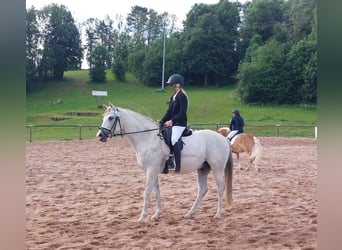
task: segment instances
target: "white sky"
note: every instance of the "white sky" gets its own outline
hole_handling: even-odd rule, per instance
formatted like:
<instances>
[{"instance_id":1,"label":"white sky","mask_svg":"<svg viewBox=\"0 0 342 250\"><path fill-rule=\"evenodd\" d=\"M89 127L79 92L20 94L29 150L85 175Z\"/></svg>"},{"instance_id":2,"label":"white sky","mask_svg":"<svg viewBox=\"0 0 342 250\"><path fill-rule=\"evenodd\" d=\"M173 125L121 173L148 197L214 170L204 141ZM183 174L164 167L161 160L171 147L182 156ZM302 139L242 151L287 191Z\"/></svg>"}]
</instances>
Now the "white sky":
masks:
<instances>
[{"instance_id":1,"label":"white sky","mask_svg":"<svg viewBox=\"0 0 342 250\"><path fill-rule=\"evenodd\" d=\"M191 7L196 3L215 4L219 2L219 0L119 0L99 0L91 1L69 0L26 0L26 8L30 8L33 5L37 9L41 9L42 7L52 3L61 4L65 5L70 10L76 22L82 22L91 17L95 18L104 19L107 14L113 21L118 13L125 17L131 11L131 7L136 5L154 10L160 13L167 12L176 15L178 19L178 23L179 27L182 27L181 22L186 19L186 14L190 11ZM244 2L244 0L239 0L240 2Z\"/></svg>"}]
</instances>

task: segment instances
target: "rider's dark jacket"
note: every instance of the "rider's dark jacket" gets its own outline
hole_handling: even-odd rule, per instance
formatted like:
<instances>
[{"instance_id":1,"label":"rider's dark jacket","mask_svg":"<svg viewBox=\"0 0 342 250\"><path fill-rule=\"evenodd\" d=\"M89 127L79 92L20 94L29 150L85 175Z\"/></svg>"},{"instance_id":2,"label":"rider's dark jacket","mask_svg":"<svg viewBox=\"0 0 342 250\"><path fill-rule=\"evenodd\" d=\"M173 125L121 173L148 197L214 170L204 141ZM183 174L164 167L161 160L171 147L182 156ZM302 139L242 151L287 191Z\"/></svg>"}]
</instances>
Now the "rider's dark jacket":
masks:
<instances>
[{"instance_id":1,"label":"rider's dark jacket","mask_svg":"<svg viewBox=\"0 0 342 250\"><path fill-rule=\"evenodd\" d=\"M229 127L231 131L236 130L238 130L238 133L243 133L244 122L243 118L239 115L234 115L231 120L230 122L230 126Z\"/></svg>"},{"instance_id":2,"label":"rider's dark jacket","mask_svg":"<svg viewBox=\"0 0 342 250\"><path fill-rule=\"evenodd\" d=\"M162 119L160 120L160 124L164 124L167 120L172 120L173 124L173 126L187 126L187 114L188 100L186 95L180 90L176 95L174 99L174 94L170 97L168 109L166 113Z\"/></svg>"}]
</instances>

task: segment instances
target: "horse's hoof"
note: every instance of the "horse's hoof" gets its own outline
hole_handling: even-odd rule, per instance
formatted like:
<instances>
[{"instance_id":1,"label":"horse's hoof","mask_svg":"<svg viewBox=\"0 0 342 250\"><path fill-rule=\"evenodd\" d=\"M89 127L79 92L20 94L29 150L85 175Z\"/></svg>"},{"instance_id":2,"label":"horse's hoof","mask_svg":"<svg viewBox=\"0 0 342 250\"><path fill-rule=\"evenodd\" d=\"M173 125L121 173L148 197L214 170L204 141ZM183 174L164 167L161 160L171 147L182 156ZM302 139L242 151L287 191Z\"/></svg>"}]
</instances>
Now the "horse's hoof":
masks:
<instances>
[{"instance_id":1,"label":"horse's hoof","mask_svg":"<svg viewBox=\"0 0 342 250\"><path fill-rule=\"evenodd\" d=\"M154 222L158 221L158 216L152 216L151 219L152 222Z\"/></svg>"},{"instance_id":2,"label":"horse's hoof","mask_svg":"<svg viewBox=\"0 0 342 250\"><path fill-rule=\"evenodd\" d=\"M217 213L214 217L214 219L220 219L221 216L218 214Z\"/></svg>"},{"instance_id":3,"label":"horse's hoof","mask_svg":"<svg viewBox=\"0 0 342 250\"><path fill-rule=\"evenodd\" d=\"M189 219L193 218L192 217L192 214L186 214L184 217L184 218Z\"/></svg>"},{"instance_id":4,"label":"horse's hoof","mask_svg":"<svg viewBox=\"0 0 342 250\"><path fill-rule=\"evenodd\" d=\"M140 223L144 223L144 218L146 217L142 216L138 219L139 224Z\"/></svg>"}]
</instances>

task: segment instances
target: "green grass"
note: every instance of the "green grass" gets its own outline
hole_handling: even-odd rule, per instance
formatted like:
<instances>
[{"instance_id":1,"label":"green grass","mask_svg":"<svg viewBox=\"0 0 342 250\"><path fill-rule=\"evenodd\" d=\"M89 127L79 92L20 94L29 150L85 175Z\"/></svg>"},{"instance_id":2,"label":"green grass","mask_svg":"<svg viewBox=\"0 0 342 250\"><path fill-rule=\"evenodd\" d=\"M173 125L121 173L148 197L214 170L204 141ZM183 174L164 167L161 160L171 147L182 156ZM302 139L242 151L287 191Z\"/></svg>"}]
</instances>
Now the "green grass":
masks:
<instances>
[{"instance_id":1,"label":"green grass","mask_svg":"<svg viewBox=\"0 0 342 250\"><path fill-rule=\"evenodd\" d=\"M98 109L95 98L91 94L93 90L108 90L108 96L103 98L103 102L107 105L109 101L117 106L134 110L156 120L161 119L167 108L167 102L172 92L171 88L166 87L164 92L159 92L154 88L144 86L138 83L132 76L128 76L127 82L117 82L113 77L110 71L107 72L107 83L95 84L90 81L86 70L65 72L64 81L50 83L41 90L31 93L27 93L26 125L91 125L95 128L82 127L82 138L94 138L97 128L101 124L103 109ZM208 124L219 123L219 126L224 126L230 121L232 109L238 108L245 120L246 126L246 132L261 135L272 136L276 135L276 124L280 125L280 136L299 136L314 137L314 129L310 126L317 126L317 107L300 106L252 105L248 106L237 101L236 94L236 85L225 87L213 87L205 88L185 87L190 100L188 111L188 123L193 124L203 123ZM67 128L33 127L33 140L56 140L75 139L79 138L79 127ZM76 116L68 115L69 112L87 112L98 113L94 116ZM216 129L217 125L206 125L201 127ZM63 104L52 104L58 99L62 100ZM66 119L56 121L52 118L62 118ZM27 129L27 141L29 137L29 129ZM98 100L102 102L101 96Z\"/></svg>"}]
</instances>

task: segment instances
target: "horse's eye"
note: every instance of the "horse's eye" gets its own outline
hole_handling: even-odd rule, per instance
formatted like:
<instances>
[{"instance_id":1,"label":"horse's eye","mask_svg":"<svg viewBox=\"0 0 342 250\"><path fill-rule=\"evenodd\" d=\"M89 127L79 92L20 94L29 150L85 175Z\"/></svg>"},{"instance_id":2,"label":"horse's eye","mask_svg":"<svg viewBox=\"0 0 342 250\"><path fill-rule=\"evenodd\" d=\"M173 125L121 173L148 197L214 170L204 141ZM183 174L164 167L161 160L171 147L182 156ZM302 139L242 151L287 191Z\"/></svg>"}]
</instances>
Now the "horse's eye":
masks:
<instances>
[{"instance_id":1,"label":"horse's eye","mask_svg":"<svg viewBox=\"0 0 342 250\"><path fill-rule=\"evenodd\" d=\"M115 118L112 116L111 116L107 119L110 121L111 121Z\"/></svg>"}]
</instances>

